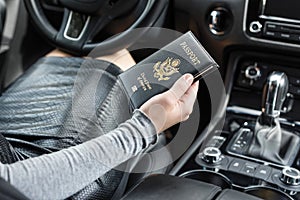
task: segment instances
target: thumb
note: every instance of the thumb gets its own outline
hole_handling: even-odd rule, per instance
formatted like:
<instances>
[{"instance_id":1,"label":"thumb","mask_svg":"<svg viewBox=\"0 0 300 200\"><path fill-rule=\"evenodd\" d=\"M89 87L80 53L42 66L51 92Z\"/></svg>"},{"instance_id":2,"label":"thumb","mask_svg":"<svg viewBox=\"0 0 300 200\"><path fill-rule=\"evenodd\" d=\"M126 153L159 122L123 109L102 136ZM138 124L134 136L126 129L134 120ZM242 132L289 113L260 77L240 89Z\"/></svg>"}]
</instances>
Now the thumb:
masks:
<instances>
[{"instance_id":1,"label":"thumb","mask_svg":"<svg viewBox=\"0 0 300 200\"><path fill-rule=\"evenodd\" d=\"M193 82L194 77L190 74L186 74L184 75L178 79L168 91L170 93L174 96L175 96L176 100L180 99L186 92L189 89Z\"/></svg>"}]
</instances>

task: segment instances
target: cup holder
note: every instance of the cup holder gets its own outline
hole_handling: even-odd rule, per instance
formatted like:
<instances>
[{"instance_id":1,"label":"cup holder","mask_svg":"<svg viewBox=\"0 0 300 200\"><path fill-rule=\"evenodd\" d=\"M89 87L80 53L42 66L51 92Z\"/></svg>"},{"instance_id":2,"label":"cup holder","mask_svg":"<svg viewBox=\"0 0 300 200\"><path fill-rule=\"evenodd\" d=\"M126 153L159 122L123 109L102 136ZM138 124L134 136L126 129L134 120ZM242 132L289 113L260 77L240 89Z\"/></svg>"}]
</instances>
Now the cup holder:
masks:
<instances>
[{"instance_id":1,"label":"cup holder","mask_svg":"<svg viewBox=\"0 0 300 200\"><path fill-rule=\"evenodd\" d=\"M244 192L251 195L261 198L265 200L273 200L277 199L284 200L294 200L293 198L281 191L280 190L269 187L263 186L252 186L247 188L246 188Z\"/></svg>"},{"instance_id":2,"label":"cup holder","mask_svg":"<svg viewBox=\"0 0 300 200\"><path fill-rule=\"evenodd\" d=\"M180 175L179 177L189 178L190 179L197 180L215 185L216 185L222 188L223 189L232 189L232 182L225 176L219 173L213 171L203 170L190 170L192 171L188 171Z\"/></svg>"}]
</instances>

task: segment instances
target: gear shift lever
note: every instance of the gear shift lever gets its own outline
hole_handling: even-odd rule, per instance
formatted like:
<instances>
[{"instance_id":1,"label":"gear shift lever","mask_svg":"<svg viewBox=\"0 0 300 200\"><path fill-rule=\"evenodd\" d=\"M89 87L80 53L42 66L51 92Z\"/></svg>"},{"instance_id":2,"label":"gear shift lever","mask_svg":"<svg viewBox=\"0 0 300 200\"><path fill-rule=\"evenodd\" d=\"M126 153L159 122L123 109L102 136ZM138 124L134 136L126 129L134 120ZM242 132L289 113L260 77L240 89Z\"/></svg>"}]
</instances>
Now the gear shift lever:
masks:
<instances>
[{"instance_id":1,"label":"gear shift lever","mask_svg":"<svg viewBox=\"0 0 300 200\"><path fill-rule=\"evenodd\" d=\"M255 126L254 135L247 154L252 157L258 158L271 161L275 163L286 165L292 162L295 157L295 150L299 148L299 138L297 135L282 129L278 119L285 99L287 95L288 89L288 79L285 73L281 72L272 72L269 76L263 90L262 105L262 113L258 119Z\"/></svg>"},{"instance_id":2,"label":"gear shift lever","mask_svg":"<svg viewBox=\"0 0 300 200\"><path fill-rule=\"evenodd\" d=\"M278 118L280 114L281 109L287 95L288 89L288 79L285 73L276 71L269 75L269 76L263 90L262 105L262 113L260 119L260 123L263 125L267 125L271 126L273 123L275 118Z\"/></svg>"}]
</instances>

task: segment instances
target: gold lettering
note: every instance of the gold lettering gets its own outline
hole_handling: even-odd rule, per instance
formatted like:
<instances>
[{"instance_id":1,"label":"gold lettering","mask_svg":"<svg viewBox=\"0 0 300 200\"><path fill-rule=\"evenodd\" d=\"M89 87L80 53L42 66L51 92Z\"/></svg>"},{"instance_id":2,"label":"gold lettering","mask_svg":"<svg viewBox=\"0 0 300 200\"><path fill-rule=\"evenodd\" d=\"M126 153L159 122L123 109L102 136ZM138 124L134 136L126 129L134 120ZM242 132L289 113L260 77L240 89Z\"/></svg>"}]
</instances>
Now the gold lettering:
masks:
<instances>
[{"instance_id":1,"label":"gold lettering","mask_svg":"<svg viewBox=\"0 0 300 200\"><path fill-rule=\"evenodd\" d=\"M201 63L197 56L196 55L191 49L186 42L182 42L180 45L186 54L190 59L193 64L196 65Z\"/></svg>"},{"instance_id":2,"label":"gold lettering","mask_svg":"<svg viewBox=\"0 0 300 200\"><path fill-rule=\"evenodd\" d=\"M150 83L146 77L145 73L144 72L139 75L137 79L140 85L144 91L151 90L152 88Z\"/></svg>"},{"instance_id":3,"label":"gold lettering","mask_svg":"<svg viewBox=\"0 0 300 200\"><path fill-rule=\"evenodd\" d=\"M147 87L150 91L152 88L150 83L146 77L145 74L146 73L142 73L141 75L143 79L144 83Z\"/></svg>"},{"instance_id":4,"label":"gold lettering","mask_svg":"<svg viewBox=\"0 0 300 200\"><path fill-rule=\"evenodd\" d=\"M147 89L144 83L142 78L139 76L137 79L139 82L143 90L146 91Z\"/></svg>"}]
</instances>

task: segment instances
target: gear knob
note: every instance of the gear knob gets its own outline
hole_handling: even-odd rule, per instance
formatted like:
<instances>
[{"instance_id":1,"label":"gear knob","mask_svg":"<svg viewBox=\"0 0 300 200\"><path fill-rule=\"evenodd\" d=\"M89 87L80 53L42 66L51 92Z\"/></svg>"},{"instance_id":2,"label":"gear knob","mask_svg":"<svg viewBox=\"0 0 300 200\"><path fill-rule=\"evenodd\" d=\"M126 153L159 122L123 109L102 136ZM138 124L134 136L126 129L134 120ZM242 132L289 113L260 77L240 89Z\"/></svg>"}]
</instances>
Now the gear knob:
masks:
<instances>
[{"instance_id":1,"label":"gear knob","mask_svg":"<svg viewBox=\"0 0 300 200\"><path fill-rule=\"evenodd\" d=\"M273 119L279 117L283 104L287 95L289 82L287 77L285 73L276 71L273 71L268 77L263 89L262 106L262 116L266 118Z\"/></svg>"}]
</instances>

